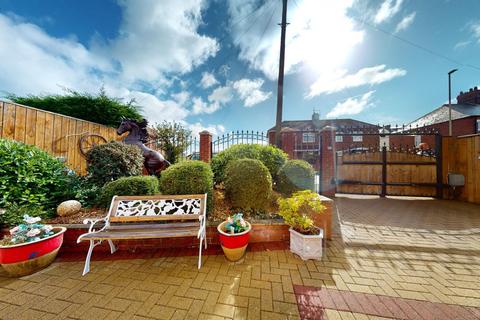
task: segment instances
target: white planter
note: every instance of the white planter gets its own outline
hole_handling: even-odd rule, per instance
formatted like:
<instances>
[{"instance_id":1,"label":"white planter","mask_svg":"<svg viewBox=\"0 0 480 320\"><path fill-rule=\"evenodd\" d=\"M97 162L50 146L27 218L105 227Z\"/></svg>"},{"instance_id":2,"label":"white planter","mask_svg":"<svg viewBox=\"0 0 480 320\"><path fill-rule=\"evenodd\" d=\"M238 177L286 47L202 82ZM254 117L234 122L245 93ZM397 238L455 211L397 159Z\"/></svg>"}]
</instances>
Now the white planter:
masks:
<instances>
[{"instance_id":1,"label":"white planter","mask_svg":"<svg viewBox=\"0 0 480 320\"><path fill-rule=\"evenodd\" d=\"M305 261L311 259L320 260L322 257L322 249L323 229L319 229L319 235L304 235L290 228L290 248L291 252L296 254Z\"/></svg>"}]
</instances>

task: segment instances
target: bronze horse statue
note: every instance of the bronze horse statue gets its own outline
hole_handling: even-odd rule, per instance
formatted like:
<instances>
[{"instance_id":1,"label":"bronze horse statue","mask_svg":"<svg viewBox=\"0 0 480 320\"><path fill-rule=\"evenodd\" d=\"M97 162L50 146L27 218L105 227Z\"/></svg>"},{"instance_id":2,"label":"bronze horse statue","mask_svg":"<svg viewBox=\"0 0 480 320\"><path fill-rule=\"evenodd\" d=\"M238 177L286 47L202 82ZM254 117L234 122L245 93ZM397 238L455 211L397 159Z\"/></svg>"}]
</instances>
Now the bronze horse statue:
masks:
<instances>
[{"instance_id":1,"label":"bronze horse statue","mask_svg":"<svg viewBox=\"0 0 480 320\"><path fill-rule=\"evenodd\" d=\"M145 159L144 161L144 165L149 175L158 175L162 171L167 168L171 164L160 153L145 146L144 143L146 143L148 139L148 134L147 129L148 121L144 119L142 121L138 121L130 119L122 119L121 123L117 130L117 134L121 135L126 132L129 132L128 136L123 140L124 143L138 146L141 150Z\"/></svg>"}]
</instances>

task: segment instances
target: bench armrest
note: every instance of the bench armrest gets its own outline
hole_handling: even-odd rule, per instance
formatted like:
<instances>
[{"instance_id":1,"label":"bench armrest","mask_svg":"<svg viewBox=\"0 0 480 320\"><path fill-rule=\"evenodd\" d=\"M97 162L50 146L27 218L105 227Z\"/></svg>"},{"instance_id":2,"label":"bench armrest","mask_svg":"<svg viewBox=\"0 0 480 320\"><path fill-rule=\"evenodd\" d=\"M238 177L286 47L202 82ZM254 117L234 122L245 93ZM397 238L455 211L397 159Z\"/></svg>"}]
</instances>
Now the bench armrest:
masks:
<instances>
[{"instance_id":1,"label":"bench armrest","mask_svg":"<svg viewBox=\"0 0 480 320\"><path fill-rule=\"evenodd\" d=\"M103 231L108 227L109 223L109 216L107 215L106 217L98 219L90 219L88 218L83 220L83 224L90 224L89 228L87 233L80 235L77 240L77 243L79 243L84 235L92 233L97 233ZM102 223L103 222L102 226L96 224Z\"/></svg>"}]
</instances>

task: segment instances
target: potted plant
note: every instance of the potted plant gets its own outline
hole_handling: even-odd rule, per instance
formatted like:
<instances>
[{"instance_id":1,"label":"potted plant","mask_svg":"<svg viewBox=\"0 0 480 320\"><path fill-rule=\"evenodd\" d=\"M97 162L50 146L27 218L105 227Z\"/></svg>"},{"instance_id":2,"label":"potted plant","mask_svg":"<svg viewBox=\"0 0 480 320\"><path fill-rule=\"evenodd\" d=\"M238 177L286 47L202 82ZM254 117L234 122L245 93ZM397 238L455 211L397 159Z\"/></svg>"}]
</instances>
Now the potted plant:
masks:
<instances>
[{"instance_id":1,"label":"potted plant","mask_svg":"<svg viewBox=\"0 0 480 320\"><path fill-rule=\"evenodd\" d=\"M240 260L244 255L249 241L249 237L251 229L251 224L243 219L243 213L237 213L223 222L218 225L217 229L219 233L219 237L221 246L227 260L234 262Z\"/></svg>"},{"instance_id":2,"label":"potted plant","mask_svg":"<svg viewBox=\"0 0 480 320\"><path fill-rule=\"evenodd\" d=\"M314 259L321 259L322 255L322 249L323 229L316 227L310 215L313 211L317 214L321 214L325 208L321 203L320 199L317 194L309 190L305 190L294 193L290 198L278 199L279 209L279 213L283 218L286 224L290 225L290 250L294 253L300 256L303 260Z\"/></svg>"},{"instance_id":3,"label":"potted plant","mask_svg":"<svg viewBox=\"0 0 480 320\"><path fill-rule=\"evenodd\" d=\"M12 276L23 276L31 274L51 264L55 258L63 241L63 235L66 230L66 227L53 227L49 225L40 224L41 218L25 215L23 223L11 229L8 234L0 241L0 265Z\"/></svg>"}]
</instances>

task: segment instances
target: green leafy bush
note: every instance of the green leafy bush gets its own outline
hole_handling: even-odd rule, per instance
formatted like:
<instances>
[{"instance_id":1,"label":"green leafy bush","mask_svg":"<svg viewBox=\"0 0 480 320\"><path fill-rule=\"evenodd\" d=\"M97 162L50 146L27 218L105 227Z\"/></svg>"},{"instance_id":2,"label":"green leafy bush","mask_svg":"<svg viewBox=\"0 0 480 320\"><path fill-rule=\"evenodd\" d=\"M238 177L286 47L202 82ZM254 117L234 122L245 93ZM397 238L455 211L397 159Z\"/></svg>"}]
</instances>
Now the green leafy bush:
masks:
<instances>
[{"instance_id":1,"label":"green leafy bush","mask_svg":"<svg viewBox=\"0 0 480 320\"><path fill-rule=\"evenodd\" d=\"M269 171L265 165L260 161L255 159L242 159L238 160L230 161L225 171L225 184L226 198L229 199L234 207L246 210L262 210L268 208L272 187L272 179Z\"/></svg>"},{"instance_id":2,"label":"green leafy bush","mask_svg":"<svg viewBox=\"0 0 480 320\"><path fill-rule=\"evenodd\" d=\"M270 145L266 146L255 144L239 144L230 147L214 156L211 164L214 175L214 179L217 184L225 180L225 169L230 161L247 158L248 159L256 159L261 161L266 166L269 171L271 176L275 180L279 170L284 164L288 158L287 154L282 150Z\"/></svg>"},{"instance_id":3,"label":"green leafy bush","mask_svg":"<svg viewBox=\"0 0 480 320\"><path fill-rule=\"evenodd\" d=\"M314 186L315 173L314 169L311 164L303 160L288 160L285 164L279 171L276 185L276 189L283 194L289 195L297 191L304 190L313 190Z\"/></svg>"},{"instance_id":4,"label":"green leafy bush","mask_svg":"<svg viewBox=\"0 0 480 320\"><path fill-rule=\"evenodd\" d=\"M36 147L13 141L4 139L0 139L0 208L7 208L14 203L20 206L27 205L33 207L40 207L50 212L65 198L68 191L66 187L67 183L67 170L64 164L45 152Z\"/></svg>"},{"instance_id":5,"label":"green leafy bush","mask_svg":"<svg viewBox=\"0 0 480 320\"><path fill-rule=\"evenodd\" d=\"M188 160L180 162L169 167L162 172L160 179L160 189L163 194L170 195L193 194L201 194L206 193L208 194L207 203L207 209L210 210L213 206L213 174L209 165L202 161L194 160Z\"/></svg>"},{"instance_id":6,"label":"green leafy bush","mask_svg":"<svg viewBox=\"0 0 480 320\"><path fill-rule=\"evenodd\" d=\"M0 225L11 226L15 226L20 224L24 222L24 216L27 215L33 217L38 217L43 220L52 216L49 212L45 211L41 206L27 205L20 205L13 203L8 205L4 211L0 211Z\"/></svg>"},{"instance_id":7,"label":"green leafy bush","mask_svg":"<svg viewBox=\"0 0 480 320\"><path fill-rule=\"evenodd\" d=\"M82 205L82 207L90 207L94 206L99 195L101 190L101 187L92 182L89 176L69 175L69 179L68 183L67 188L70 193L69 198L78 200Z\"/></svg>"},{"instance_id":8,"label":"green leafy bush","mask_svg":"<svg viewBox=\"0 0 480 320\"><path fill-rule=\"evenodd\" d=\"M294 193L290 198L278 198L279 211L279 215L282 216L286 224L290 225L293 229L303 234L318 234L318 229L314 227L314 223L311 218L311 214L317 214L325 209L320 200L318 194L309 190L305 190Z\"/></svg>"},{"instance_id":9,"label":"green leafy bush","mask_svg":"<svg viewBox=\"0 0 480 320\"><path fill-rule=\"evenodd\" d=\"M124 144L117 142L111 142L106 144L98 145L89 150L87 156L89 179L98 186L102 186L107 182L113 181L119 179L120 177L141 175L142 173L144 158L141 151L137 146Z\"/></svg>"},{"instance_id":10,"label":"green leafy bush","mask_svg":"<svg viewBox=\"0 0 480 320\"><path fill-rule=\"evenodd\" d=\"M153 176L133 176L131 177L123 177L117 180L110 182L106 183L102 188L97 202L99 206L105 208L109 206L113 196L117 195L122 196L137 195L141 196L146 195L153 195L159 193L159 183L157 178Z\"/></svg>"},{"instance_id":11,"label":"green leafy bush","mask_svg":"<svg viewBox=\"0 0 480 320\"><path fill-rule=\"evenodd\" d=\"M23 97L12 95L7 97L17 103L77 118L102 124L113 127L118 127L122 117L130 119L141 120L142 118L139 112L139 107L134 105L134 101L124 102L120 99L108 97L102 88L97 96L86 93L81 93L70 90L64 95L51 95L39 96L31 95Z\"/></svg>"}]
</instances>

